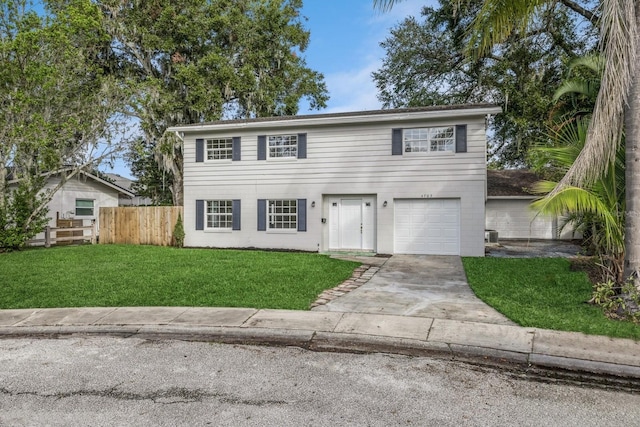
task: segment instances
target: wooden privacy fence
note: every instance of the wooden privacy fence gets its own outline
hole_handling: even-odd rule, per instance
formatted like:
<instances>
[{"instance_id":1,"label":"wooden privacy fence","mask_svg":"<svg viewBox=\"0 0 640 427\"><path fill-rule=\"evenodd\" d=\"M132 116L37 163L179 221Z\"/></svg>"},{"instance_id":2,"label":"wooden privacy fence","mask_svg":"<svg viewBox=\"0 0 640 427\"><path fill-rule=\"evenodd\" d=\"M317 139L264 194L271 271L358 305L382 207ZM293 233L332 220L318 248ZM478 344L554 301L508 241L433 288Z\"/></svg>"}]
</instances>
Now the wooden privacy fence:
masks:
<instances>
[{"instance_id":1,"label":"wooden privacy fence","mask_svg":"<svg viewBox=\"0 0 640 427\"><path fill-rule=\"evenodd\" d=\"M179 215L183 215L183 208L179 206L148 206L144 207L108 207L99 209L99 221L100 229L99 244L138 244L167 246L172 245L173 231Z\"/></svg>"}]
</instances>

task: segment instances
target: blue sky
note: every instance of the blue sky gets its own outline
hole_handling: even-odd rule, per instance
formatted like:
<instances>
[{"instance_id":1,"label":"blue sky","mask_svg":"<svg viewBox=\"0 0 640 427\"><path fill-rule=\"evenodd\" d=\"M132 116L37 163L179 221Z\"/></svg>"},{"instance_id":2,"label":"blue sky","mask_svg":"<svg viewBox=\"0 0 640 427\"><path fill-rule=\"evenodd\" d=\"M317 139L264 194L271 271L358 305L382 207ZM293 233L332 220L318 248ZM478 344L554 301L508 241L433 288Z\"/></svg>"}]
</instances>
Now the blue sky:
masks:
<instances>
[{"instance_id":1,"label":"blue sky","mask_svg":"<svg viewBox=\"0 0 640 427\"><path fill-rule=\"evenodd\" d=\"M306 17L305 26L310 32L310 44L303 54L310 68L324 74L330 96L326 110L310 111L306 102L301 103L300 114L326 113L380 109L381 105L376 96L377 92L370 74L381 66L384 51L379 45L389 34L390 29L409 15L418 16L423 6L436 3L436 0L405 0L397 3L391 11L384 13L373 9L373 0L305 0L302 15ZM130 178L130 173L124 161L117 161L112 169L107 166L100 168L108 172L114 172Z\"/></svg>"},{"instance_id":2,"label":"blue sky","mask_svg":"<svg viewBox=\"0 0 640 427\"><path fill-rule=\"evenodd\" d=\"M385 52L378 44L388 37L390 29L409 15L418 16L423 5L435 3L429 0L406 0L397 3L391 11L384 13L373 9L373 0L306 0L302 12L307 18L306 26L310 33L311 40L308 48L304 54L309 67L324 74L331 97L327 109L321 112L336 112L378 109L381 105L376 97L377 92L370 74L380 67ZM299 114L310 113L303 106Z\"/></svg>"}]
</instances>

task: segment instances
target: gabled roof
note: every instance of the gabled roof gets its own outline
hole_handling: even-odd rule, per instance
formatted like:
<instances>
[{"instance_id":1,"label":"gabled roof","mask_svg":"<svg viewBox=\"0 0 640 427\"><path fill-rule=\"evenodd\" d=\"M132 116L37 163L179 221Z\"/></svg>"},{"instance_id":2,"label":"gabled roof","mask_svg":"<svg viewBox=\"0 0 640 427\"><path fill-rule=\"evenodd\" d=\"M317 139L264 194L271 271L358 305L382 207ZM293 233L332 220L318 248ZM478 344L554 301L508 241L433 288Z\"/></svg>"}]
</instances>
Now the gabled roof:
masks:
<instances>
[{"instance_id":1,"label":"gabled roof","mask_svg":"<svg viewBox=\"0 0 640 427\"><path fill-rule=\"evenodd\" d=\"M533 198L537 196L531 192L533 184L543 179L531 171L527 170L487 170L487 193L488 197L524 197Z\"/></svg>"},{"instance_id":2,"label":"gabled roof","mask_svg":"<svg viewBox=\"0 0 640 427\"><path fill-rule=\"evenodd\" d=\"M137 195L128 189L120 186L115 183L110 182L88 172L80 171L79 173L84 175L94 180L99 183L100 183L117 191L121 194L134 198Z\"/></svg>"},{"instance_id":3,"label":"gabled roof","mask_svg":"<svg viewBox=\"0 0 640 427\"><path fill-rule=\"evenodd\" d=\"M235 129L241 127L261 128L266 127L312 125L318 125L380 121L403 120L434 118L472 116L481 116L489 114L496 114L501 112L501 108L492 104L465 104L463 105L446 105L393 109L373 110L350 112L316 114L289 116L279 116L225 120L220 120L211 122L174 126L166 129L171 132L189 132L204 131L212 129Z\"/></svg>"},{"instance_id":4,"label":"gabled roof","mask_svg":"<svg viewBox=\"0 0 640 427\"><path fill-rule=\"evenodd\" d=\"M117 185L117 186L130 191L134 181L128 178L127 178L115 173L107 173L103 174L106 175L109 179L113 181L113 184Z\"/></svg>"},{"instance_id":5,"label":"gabled roof","mask_svg":"<svg viewBox=\"0 0 640 427\"><path fill-rule=\"evenodd\" d=\"M83 171L79 171L77 176L82 175L95 181L103 185L115 190L120 194L122 194L132 198L136 196L136 195L128 189L124 188L88 172ZM69 170L69 168L63 168L54 174L50 175L51 176L57 175ZM18 180L14 179L8 181L9 184L13 184L18 182Z\"/></svg>"}]
</instances>

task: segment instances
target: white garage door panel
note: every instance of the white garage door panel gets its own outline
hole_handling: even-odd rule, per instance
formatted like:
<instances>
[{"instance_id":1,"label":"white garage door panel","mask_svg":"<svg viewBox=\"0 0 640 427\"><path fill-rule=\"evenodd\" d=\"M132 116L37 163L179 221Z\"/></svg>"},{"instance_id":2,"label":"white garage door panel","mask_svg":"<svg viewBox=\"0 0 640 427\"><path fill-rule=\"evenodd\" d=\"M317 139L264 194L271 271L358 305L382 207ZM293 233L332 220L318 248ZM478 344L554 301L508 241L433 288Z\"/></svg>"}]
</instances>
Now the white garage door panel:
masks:
<instances>
[{"instance_id":1,"label":"white garage door panel","mask_svg":"<svg viewBox=\"0 0 640 427\"><path fill-rule=\"evenodd\" d=\"M395 235L395 253L408 254L426 254L459 255L460 251L460 199L400 199L395 201Z\"/></svg>"}]
</instances>

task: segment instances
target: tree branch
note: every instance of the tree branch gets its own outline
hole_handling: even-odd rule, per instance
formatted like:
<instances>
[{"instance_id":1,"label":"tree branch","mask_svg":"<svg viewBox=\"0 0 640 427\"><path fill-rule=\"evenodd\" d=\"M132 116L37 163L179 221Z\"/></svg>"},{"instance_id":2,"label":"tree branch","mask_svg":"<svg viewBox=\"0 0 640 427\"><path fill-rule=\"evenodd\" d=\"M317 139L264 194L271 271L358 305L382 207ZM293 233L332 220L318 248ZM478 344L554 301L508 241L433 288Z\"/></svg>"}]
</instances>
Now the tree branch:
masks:
<instances>
[{"instance_id":1,"label":"tree branch","mask_svg":"<svg viewBox=\"0 0 640 427\"><path fill-rule=\"evenodd\" d=\"M591 11L570 0L560 0L561 3L568 8L582 16L593 23L595 26L600 19L600 17Z\"/></svg>"}]
</instances>

